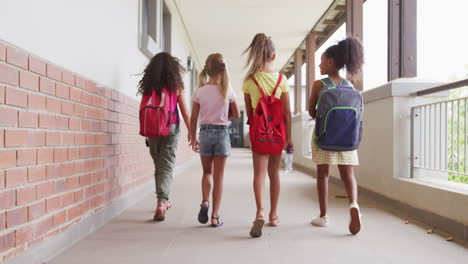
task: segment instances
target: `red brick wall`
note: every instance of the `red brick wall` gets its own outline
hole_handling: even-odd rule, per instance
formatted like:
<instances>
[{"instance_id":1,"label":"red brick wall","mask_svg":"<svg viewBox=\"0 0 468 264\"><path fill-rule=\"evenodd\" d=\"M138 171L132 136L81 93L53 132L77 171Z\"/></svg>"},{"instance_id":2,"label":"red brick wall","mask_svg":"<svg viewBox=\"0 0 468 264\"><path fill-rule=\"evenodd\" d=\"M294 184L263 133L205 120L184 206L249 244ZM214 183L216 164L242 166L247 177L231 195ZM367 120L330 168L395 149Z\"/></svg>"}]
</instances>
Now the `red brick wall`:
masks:
<instances>
[{"instance_id":1,"label":"red brick wall","mask_svg":"<svg viewBox=\"0 0 468 264\"><path fill-rule=\"evenodd\" d=\"M101 87L94 82L5 43L0 41L0 262L10 258L37 243L54 236L67 228L142 186L153 181L153 164L142 137L138 135L139 129L138 112L139 102L109 88ZM183 125L177 161L178 165L195 157L186 144L186 130Z\"/></svg>"}]
</instances>

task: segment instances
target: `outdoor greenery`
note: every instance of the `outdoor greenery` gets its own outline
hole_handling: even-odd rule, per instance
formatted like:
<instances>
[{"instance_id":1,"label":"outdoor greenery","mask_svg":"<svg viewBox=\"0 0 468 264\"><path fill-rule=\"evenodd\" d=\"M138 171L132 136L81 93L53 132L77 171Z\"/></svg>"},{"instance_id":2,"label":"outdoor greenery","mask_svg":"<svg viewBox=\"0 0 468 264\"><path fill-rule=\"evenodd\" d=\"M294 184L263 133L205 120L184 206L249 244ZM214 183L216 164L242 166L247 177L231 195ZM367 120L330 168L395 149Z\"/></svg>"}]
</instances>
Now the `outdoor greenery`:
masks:
<instances>
[{"instance_id":1,"label":"outdoor greenery","mask_svg":"<svg viewBox=\"0 0 468 264\"><path fill-rule=\"evenodd\" d=\"M468 164L466 164L467 159L468 135L467 126L466 128L468 114L467 112L467 107L468 87L462 87L451 91L449 100L457 99L461 99L465 98L465 100L458 100L453 105L453 109L449 109L454 113L452 121L451 115L449 115L448 124L448 140L449 144L448 149L448 169L466 174L468 171ZM449 177L448 180L451 181L468 184L468 176L466 175L455 173L449 173ZM452 154L452 147L454 149ZM452 138L452 131L453 133L453 139ZM453 140L453 146L451 144Z\"/></svg>"}]
</instances>

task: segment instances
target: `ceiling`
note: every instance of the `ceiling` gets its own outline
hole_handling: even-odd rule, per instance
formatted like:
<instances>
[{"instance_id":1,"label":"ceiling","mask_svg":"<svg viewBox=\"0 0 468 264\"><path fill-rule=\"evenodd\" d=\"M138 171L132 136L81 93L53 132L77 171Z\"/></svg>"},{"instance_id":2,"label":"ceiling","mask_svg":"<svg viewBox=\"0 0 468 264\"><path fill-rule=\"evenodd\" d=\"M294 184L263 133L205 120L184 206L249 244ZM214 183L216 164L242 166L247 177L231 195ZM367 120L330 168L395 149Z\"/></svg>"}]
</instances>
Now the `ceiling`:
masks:
<instances>
[{"instance_id":1,"label":"ceiling","mask_svg":"<svg viewBox=\"0 0 468 264\"><path fill-rule=\"evenodd\" d=\"M196 54L202 67L207 56L212 53L218 52L224 55L230 74L232 87L240 94L246 57L241 54L248 46L256 33L262 32L273 38L276 48L277 58L274 65L278 70L282 68L318 20L334 0L233 0L175 0L192 41Z\"/></svg>"}]
</instances>

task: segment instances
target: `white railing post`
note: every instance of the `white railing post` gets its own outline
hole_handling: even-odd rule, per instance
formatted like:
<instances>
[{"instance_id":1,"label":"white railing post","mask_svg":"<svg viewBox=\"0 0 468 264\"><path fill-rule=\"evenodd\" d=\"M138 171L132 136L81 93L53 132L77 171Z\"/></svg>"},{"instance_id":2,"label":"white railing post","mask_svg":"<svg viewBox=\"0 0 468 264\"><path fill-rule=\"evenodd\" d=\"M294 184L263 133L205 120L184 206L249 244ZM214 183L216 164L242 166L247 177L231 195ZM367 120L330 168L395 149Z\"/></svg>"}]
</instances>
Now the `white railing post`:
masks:
<instances>
[{"instance_id":1,"label":"white railing post","mask_svg":"<svg viewBox=\"0 0 468 264\"><path fill-rule=\"evenodd\" d=\"M417 176L416 173L415 169L421 167L421 155L420 157L421 151L421 113L420 108L412 108L411 111L411 147L411 177L413 178Z\"/></svg>"}]
</instances>

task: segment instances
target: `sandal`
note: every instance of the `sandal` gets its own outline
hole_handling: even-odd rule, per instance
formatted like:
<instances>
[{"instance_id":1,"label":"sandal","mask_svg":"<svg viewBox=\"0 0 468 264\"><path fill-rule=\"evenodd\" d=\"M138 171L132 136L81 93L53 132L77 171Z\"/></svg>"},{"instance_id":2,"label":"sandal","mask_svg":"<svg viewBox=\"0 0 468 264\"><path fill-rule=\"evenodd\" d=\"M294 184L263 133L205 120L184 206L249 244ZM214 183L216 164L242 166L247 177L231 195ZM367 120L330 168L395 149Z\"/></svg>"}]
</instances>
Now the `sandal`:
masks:
<instances>
[{"instance_id":1,"label":"sandal","mask_svg":"<svg viewBox=\"0 0 468 264\"><path fill-rule=\"evenodd\" d=\"M272 217L269 217L269 226L271 226L275 227L279 225L279 218L276 216Z\"/></svg>"},{"instance_id":2,"label":"sandal","mask_svg":"<svg viewBox=\"0 0 468 264\"><path fill-rule=\"evenodd\" d=\"M209 219L208 218L208 213L209 205L207 206L204 205L204 202L210 202L207 200L203 200L201 205L200 206L200 210L198 216L198 220L201 224L205 224L207 223Z\"/></svg>"},{"instance_id":3,"label":"sandal","mask_svg":"<svg viewBox=\"0 0 468 264\"><path fill-rule=\"evenodd\" d=\"M219 227L223 226L224 222L222 221L220 221L220 217L219 216L217 217L212 216L211 218L213 221L213 219L217 221L217 224L211 223L211 226L214 227Z\"/></svg>"},{"instance_id":4,"label":"sandal","mask_svg":"<svg viewBox=\"0 0 468 264\"><path fill-rule=\"evenodd\" d=\"M253 237L261 237L262 235L262 229L264 225L265 221L263 218L257 218L253 223L253 225L251 229L250 234Z\"/></svg>"}]
</instances>

